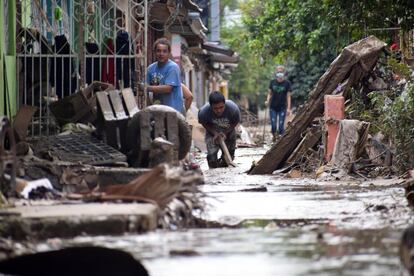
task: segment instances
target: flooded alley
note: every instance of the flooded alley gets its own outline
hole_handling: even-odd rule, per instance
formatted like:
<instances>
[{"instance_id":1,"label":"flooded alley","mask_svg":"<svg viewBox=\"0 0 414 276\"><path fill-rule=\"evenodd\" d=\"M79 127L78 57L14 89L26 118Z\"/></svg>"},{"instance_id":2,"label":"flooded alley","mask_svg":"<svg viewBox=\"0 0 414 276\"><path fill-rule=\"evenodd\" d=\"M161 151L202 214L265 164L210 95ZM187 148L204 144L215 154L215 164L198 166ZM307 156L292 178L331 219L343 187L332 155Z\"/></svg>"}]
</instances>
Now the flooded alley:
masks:
<instances>
[{"instance_id":1,"label":"flooded alley","mask_svg":"<svg viewBox=\"0 0 414 276\"><path fill-rule=\"evenodd\" d=\"M414 53L414 1L220 0L4 0L0 6L0 98L0 275L31 276L300 276L372 275L389 276L414 276Z\"/></svg>"},{"instance_id":2,"label":"flooded alley","mask_svg":"<svg viewBox=\"0 0 414 276\"><path fill-rule=\"evenodd\" d=\"M402 232L413 220L399 179L376 180L362 181L358 179L346 181L320 182L313 179L288 179L277 175L253 176L245 174L253 160L261 156L266 149L260 148L238 149L235 160L237 168L221 168L208 170L205 163L201 164L206 182L202 189L207 193L208 209L201 217L213 223L214 228L197 228L173 231L161 230L142 235L129 235L106 237L77 237L72 240L50 240L37 246L39 250L46 250L62 246L91 244L126 250L141 260L151 275L161 276L168 275L196 275L205 276L256 275L266 276L275 275L399 275L403 271L400 264L398 249ZM248 191L257 187L263 187L258 191Z\"/></svg>"}]
</instances>

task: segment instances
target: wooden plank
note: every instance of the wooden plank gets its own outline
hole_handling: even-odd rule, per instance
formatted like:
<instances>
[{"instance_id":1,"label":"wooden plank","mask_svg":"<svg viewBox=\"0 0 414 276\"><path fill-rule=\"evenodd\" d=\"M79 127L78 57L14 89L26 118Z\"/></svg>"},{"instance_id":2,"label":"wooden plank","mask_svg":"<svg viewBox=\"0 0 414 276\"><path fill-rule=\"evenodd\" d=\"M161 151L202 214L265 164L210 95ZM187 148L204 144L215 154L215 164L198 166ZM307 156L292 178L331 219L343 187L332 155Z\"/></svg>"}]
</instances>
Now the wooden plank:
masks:
<instances>
[{"instance_id":1,"label":"wooden plank","mask_svg":"<svg viewBox=\"0 0 414 276\"><path fill-rule=\"evenodd\" d=\"M154 126L154 139L158 137L162 137L166 138L165 135L166 131L165 120L165 112L161 111L154 111L153 114L155 123Z\"/></svg>"},{"instance_id":2,"label":"wooden plank","mask_svg":"<svg viewBox=\"0 0 414 276\"><path fill-rule=\"evenodd\" d=\"M325 95L334 93L339 83L343 83L354 71L364 68L358 78L352 79L353 83L349 83L350 86L355 85L376 63L379 56L386 44L372 35L345 48L342 52L332 63L326 72L318 81L314 89L309 95L308 102L300 109L285 133L260 160L255 167L250 170L249 174L269 174L281 167L300 142L303 133L316 117L320 117L323 113L323 100Z\"/></svg>"},{"instance_id":3,"label":"wooden plank","mask_svg":"<svg viewBox=\"0 0 414 276\"><path fill-rule=\"evenodd\" d=\"M229 167L232 166L232 167L236 167L236 165L233 161L227 147L223 138L219 137L218 140L219 138L220 147L223 153L224 158L226 163Z\"/></svg>"},{"instance_id":4,"label":"wooden plank","mask_svg":"<svg viewBox=\"0 0 414 276\"><path fill-rule=\"evenodd\" d=\"M137 105L136 100L134 96L131 88L127 88L122 90L122 96L126 107L127 109L128 115L131 119L139 110L139 109Z\"/></svg>"},{"instance_id":5,"label":"wooden plank","mask_svg":"<svg viewBox=\"0 0 414 276\"><path fill-rule=\"evenodd\" d=\"M317 142L321 139L322 133L321 129L319 128L312 128L307 132L305 136L294 151L289 157L286 162L286 163L291 164L296 162L301 156L305 155L307 151L315 146Z\"/></svg>"},{"instance_id":6,"label":"wooden plank","mask_svg":"<svg viewBox=\"0 0 414 276\"><path fill-rule=\"evenodd\" d=\"M179 136L178 121L177 114L174 112L167 112L166 114L167 136L167 140L171 142L173 145L173 157L174 161L177 161L178 159L179 141Z\"/></svg>"},{"instance_id":7,"label":"wooden plank","mask_svg":"<svg viewBox=\"0 0 414 276\"><path fill-rule=\"evenodd\" d=\"M112 106L117 120L125 120L129 118L126 114L124 108L120 94L118 90L112 90L107 93L109 93L109 97L111 101Z\"/></svg>"},{"instance_id":8,"label":"wooden plank","mask_svg":"<svg viewBox=\"0 0 414 276\"><path fill-rule=\"evenodd\" d=\"M112 109L108 96L107 92L101 91L103 92L97 92L96 95L98 103L98 105L102 113L103 117L105 121L112 121L116 120L116 118Z\"/></svg>"},{"instance_id":9,"label":"wooden plank","mask_svg":"<svg viewBox=\"0 0 414 276\"><path fill-rule=\"evenodd\" d=\"M141 112L139 113L140 119L140 149L143 150L150 150L151 146L151 136L150 117L150 113L148 112Z\"/></svg>"}]
</instances>

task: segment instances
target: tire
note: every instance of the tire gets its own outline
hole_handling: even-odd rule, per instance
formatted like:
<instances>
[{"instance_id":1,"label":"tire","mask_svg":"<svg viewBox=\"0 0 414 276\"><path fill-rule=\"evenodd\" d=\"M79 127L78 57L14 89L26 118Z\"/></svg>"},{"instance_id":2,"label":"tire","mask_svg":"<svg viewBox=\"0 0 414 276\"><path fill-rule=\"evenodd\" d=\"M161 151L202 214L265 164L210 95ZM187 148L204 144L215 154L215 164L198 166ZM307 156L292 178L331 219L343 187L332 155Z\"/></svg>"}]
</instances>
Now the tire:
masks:
<instances>
[{"instance_id":1,"label":"tire","mask_svg":"<svg viewBox=\"0 0 414 276\"><path fill-rule=\"evenodd\" d=\"M174 112L177 114L178 130L179 142L178 157L181 161L187 154L190 150L192 139L191 129L187 122L185 121L185 117L174 109L168 106L162 105L153 105L148 107L147 107L135 114L131 119L128 124L126 141L128 161L129 165L135 167L148 167L148 158L149 152L148 150L144 151L140 149L140 128L141 130L140 121L141 115L144 112L150 112L150 122L154 121L154 113L162 111L163 112ZM151 138L154 139L154 134L151 130Z\"/></svg>"}]
</instances>

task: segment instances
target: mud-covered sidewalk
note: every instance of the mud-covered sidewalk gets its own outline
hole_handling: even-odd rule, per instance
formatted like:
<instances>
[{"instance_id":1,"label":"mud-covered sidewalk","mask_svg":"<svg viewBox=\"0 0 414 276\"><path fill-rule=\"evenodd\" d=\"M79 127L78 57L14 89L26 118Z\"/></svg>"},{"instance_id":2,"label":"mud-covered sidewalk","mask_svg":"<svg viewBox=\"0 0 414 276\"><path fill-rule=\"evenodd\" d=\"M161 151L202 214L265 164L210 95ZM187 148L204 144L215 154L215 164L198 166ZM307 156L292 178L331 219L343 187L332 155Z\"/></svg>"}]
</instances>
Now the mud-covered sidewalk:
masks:
<instances>
[{"instance_id":1,"label":"mud-covered sidewalk","mask_svg":"<svg viewBox=\"0 0 414 276\"><path fill-rule=\"evenodd\" d=\"M236 168L223 168L208 170L202 155L200 155L206 183L203 187L208 196L208 210L200 216L208 222L206 227L174 231L160 230L142 235L130 235L98 237L80 236L70 240L52 239L32 245L34 251L56 249L64 246L83 245L98 245L125 250L141 260L151 275L262 275L397 275L402 271L398 254L398 248L402 231L413 221L412 213L405 198L401 179L375 179L366 181L359 179L343 181L319 182L314 179L296 179L286 178L279 175L248 175L244 172L249 169L252 161L261 157L266 149L260 148L238 149L236 153Z\"/></svg>"}]
</instances>

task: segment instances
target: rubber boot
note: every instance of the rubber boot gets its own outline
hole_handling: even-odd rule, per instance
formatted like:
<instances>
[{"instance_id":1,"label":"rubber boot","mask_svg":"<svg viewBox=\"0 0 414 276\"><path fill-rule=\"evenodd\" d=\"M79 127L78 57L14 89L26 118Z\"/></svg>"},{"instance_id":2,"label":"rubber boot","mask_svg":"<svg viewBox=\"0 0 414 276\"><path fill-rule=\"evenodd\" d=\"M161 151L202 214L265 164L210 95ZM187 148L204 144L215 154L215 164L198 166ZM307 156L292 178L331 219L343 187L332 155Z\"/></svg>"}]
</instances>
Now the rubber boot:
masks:
<instances>
[{"instance_id":1,"label":"rubber boot","mask_svg":"<svg viewBox=\"0 0 414 276\"><path fill-rule=\"evenodd\" d=\"M218 166L218 163L217 156L213 156L207 155L207 159L208 165L210 169L215 168L219 167Z\"/></svg>"}]
</instances>

